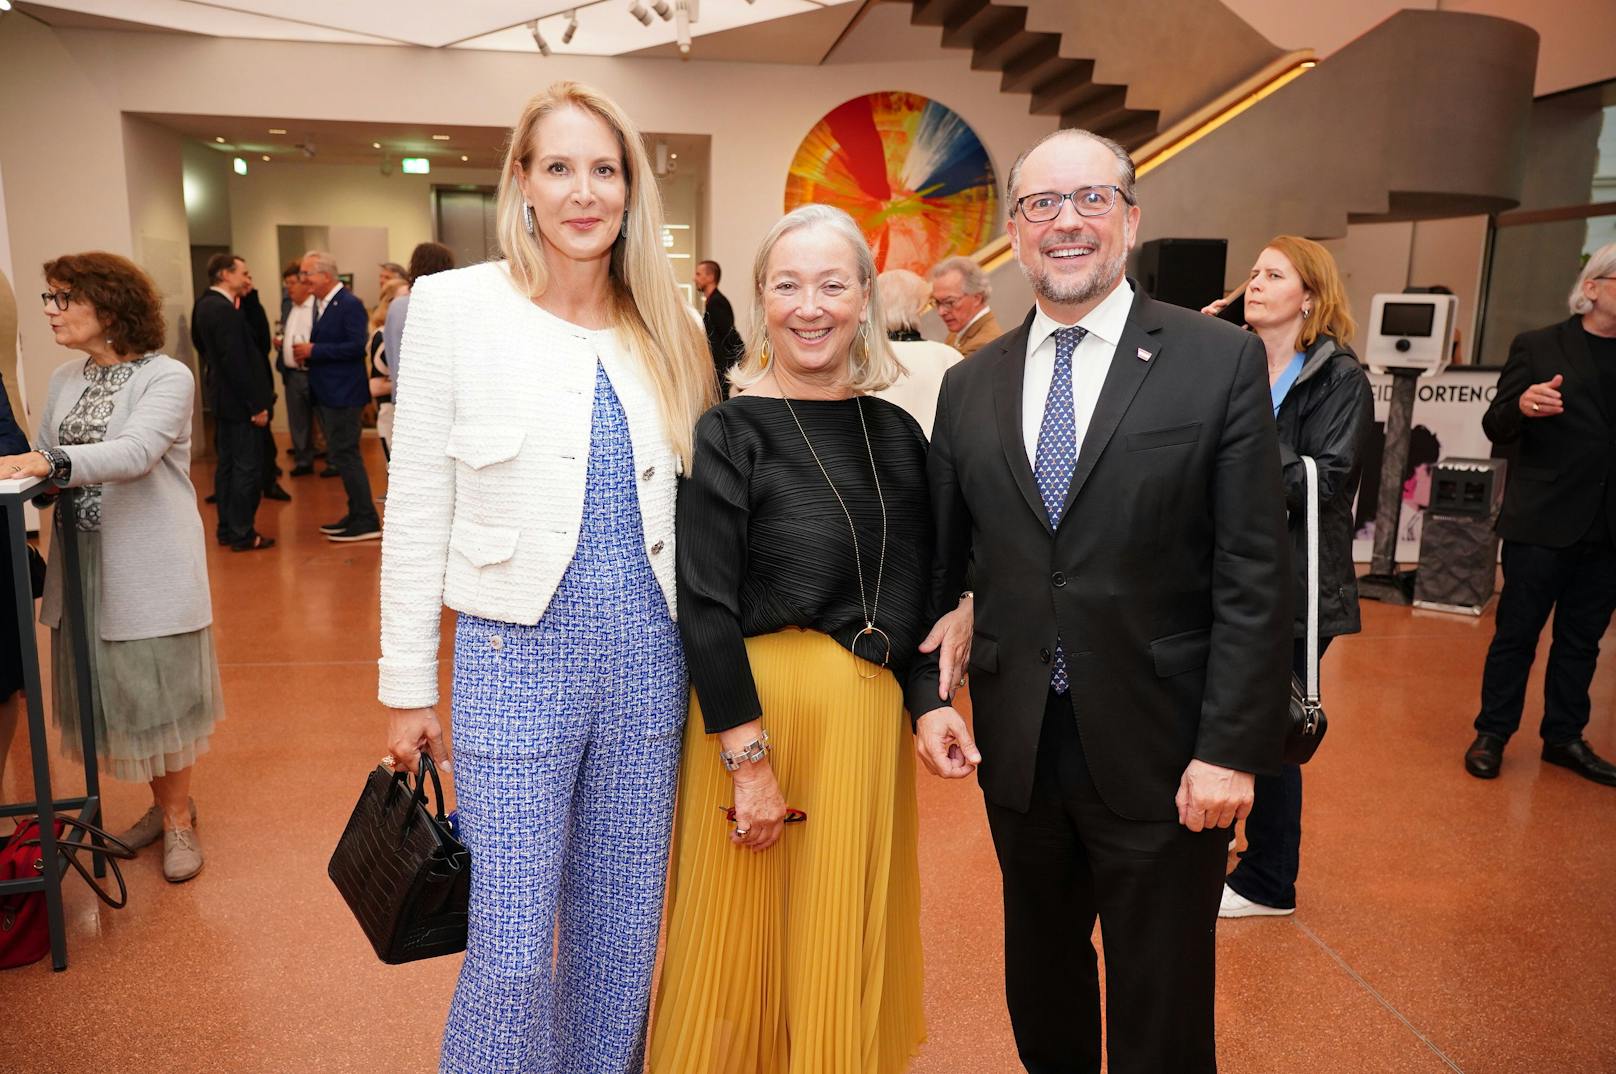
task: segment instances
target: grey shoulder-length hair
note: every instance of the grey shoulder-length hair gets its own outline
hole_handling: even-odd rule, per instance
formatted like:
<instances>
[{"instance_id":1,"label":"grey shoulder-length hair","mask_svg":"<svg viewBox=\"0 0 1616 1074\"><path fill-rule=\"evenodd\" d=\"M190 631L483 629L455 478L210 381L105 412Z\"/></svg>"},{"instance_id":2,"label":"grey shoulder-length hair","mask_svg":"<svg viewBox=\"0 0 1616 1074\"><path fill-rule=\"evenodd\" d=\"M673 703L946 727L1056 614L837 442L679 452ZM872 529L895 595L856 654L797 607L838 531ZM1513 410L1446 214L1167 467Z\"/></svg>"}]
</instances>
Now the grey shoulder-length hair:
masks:
<instances>
[{"instance_id":1,"label":"grey shoulder-length hair","mask_svg":"<svg viewBox=\"0 0 1616 1074\"><path fill-rule=\"evenodd\" d=\"M1586 296L1584 288L1586 283L1597 278L1616 276L1616 241L1601 247L1591 255L1570 292L1568 304L1571 313L1575 315L1585 315L1593 309L1593 302Z\"/></svg>"},{"instance_id":2,"label":"grey shoulder-length hair","mask_svg":"<svg viewBox=\"0 0 1616 1074\"><path fill-rule=\"evenodd\" d=\"M769 341L764 306L764 290L770 259L775 246L784 235L804 227L824 227L845 239L853 253L860 285L866 299L869 330L856 336L848 357L850 386L855 392L868 393L888 388L906 372L888 344L882 326L886 324L876 279L876 267L869 245L855 222L844 210L821 204L806 204L783 216L771 229L756 254L753 271L754 295L748 326L748 345L742 360L730 370L729 381L741 390L757 383L766 373L765 346L771 354L777 350Z\"/></svg>"}]
</instances>

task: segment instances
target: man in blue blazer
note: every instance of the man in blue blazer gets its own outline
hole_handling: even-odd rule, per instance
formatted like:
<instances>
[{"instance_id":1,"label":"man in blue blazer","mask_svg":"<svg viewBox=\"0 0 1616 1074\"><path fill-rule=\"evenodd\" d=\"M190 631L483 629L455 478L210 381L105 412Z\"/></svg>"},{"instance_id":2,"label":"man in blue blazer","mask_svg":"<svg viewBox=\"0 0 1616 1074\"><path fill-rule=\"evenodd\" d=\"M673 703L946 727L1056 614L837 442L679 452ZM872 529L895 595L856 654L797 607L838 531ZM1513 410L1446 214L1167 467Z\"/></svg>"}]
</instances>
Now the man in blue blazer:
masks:
<instances>
[{"instance_id":1,"label":"man in blue blazer","mask_svg":"<svg viewBox=\"0 0 1616 1074\"><path fill-rule=\"evenodd\" d=\"M361 300L346 289L337 277L337 263L329 253L311 250L301 261L301 271L315 298L314 323L309 342L294 344L294 357L308 366L310 390L327 439L328 463L341 474L348 500L348 512L341 520L320 527L329 540L341 543L380 539L380 522L359 449L362 409L371 401L364 356L368 333L368 314Z\"/></svg>"}]
</instances>

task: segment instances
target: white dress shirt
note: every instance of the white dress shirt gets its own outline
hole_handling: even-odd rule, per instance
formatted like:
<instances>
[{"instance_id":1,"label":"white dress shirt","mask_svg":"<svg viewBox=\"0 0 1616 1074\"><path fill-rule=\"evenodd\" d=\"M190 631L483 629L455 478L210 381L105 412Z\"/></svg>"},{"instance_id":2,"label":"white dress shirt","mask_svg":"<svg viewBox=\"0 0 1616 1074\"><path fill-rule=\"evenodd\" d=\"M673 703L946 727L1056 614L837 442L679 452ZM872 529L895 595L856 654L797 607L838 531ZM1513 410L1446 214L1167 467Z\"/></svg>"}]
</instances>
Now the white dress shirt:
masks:
<instances>
[{"instance_id":1,"label":"white dress shirt","mask_svg":"<svg viewBox=\"0 0 1616 1074\"><path fill-rule=\"evenodd\" d=\"M1088 330L1073 355L1073 404L1077 444L1081 447L1134 299L1133 290L1123 278L1109 295L1076 324ZM1037 441L1043 423L1045 407L1053 378L1056 351L1055 332L1071 326L1058 321L1036 305L1034 317L1029 333L1023 384L1023 439L1028 460L1036 467Z\"/></svg>"},{"instance_id":2,"label":"white dress shirt","mask_svg":"<svg viewBox=\"0 0 1616 1074\"><path fill-rule=\"evenodd\" d=\"M309 342L314 319L315 298L311 293L302 304L291 306L287 313L283 329L282 356L286 367L298 369L304 368L304 363L294 357L293 348L296 342Z\"/></svg>"},{"instance_id":3,"label":"white dress shirt","mask_svg":"<svg viewBox=\"0 0 1616 1074\"><path fill-rule=\"evenodd\" d=\"M963 336L973 325L991 312L991 308L985 304L976 314L972 316L969 320L960 330L957 336Z\"/></svg>"}]
</instances>

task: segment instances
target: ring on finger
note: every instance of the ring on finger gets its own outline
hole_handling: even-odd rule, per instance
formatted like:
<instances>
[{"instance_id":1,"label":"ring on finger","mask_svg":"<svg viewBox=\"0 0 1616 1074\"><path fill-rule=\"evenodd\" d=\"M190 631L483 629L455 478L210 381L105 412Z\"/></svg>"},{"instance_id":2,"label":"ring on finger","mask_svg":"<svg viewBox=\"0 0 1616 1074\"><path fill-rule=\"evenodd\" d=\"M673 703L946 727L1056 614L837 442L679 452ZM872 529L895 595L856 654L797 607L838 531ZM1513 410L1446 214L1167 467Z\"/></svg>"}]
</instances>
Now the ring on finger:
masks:
<instances>
[{"instance_id":1,"label":"ring on finger","mask_svg":"<svg viewBox=\"0 0 1616 1074\"><path fill-rule=\"evenodd\" d=\"M1540 412L1541 408L1539 404L1534 402L1530 404L1532 412Z\"/></svg>"},{"instance_id":2,"label":"ring on finger","mask_svg":"<svg viewBox=\"0 0 1616 1074\"><path fill-rule=\"evenodd\" d=\"M734 835L738 838L744 838L749 835L750 829L735 828L734 831Z\"/></svg>"}]
</instances>

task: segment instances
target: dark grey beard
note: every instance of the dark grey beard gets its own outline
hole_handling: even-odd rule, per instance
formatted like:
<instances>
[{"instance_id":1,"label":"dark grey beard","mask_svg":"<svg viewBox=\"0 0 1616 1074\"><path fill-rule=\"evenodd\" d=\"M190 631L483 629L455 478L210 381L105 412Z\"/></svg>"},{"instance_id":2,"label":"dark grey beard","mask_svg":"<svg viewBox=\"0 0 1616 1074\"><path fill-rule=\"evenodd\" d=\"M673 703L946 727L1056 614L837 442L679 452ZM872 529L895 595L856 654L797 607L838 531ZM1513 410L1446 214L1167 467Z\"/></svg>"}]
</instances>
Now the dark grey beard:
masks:
<instances>
[{"instance_id":1,"label":"dark grey beard","mask_svg":"<svg viewBox=\"0 0 1616 1074\"><path fill-rule=\"evenodd\" d=\"M1064 305L1081 304L1102 296L1109 292L1126 270L1127 254L1125 250L1112 257L1095 265L1085 277L1063 288L1055 283L1045 272L1036 273L1023 263L1022 268L1024 275L1037 295L1049 302Z\"/></svg>"}]
</instances>

